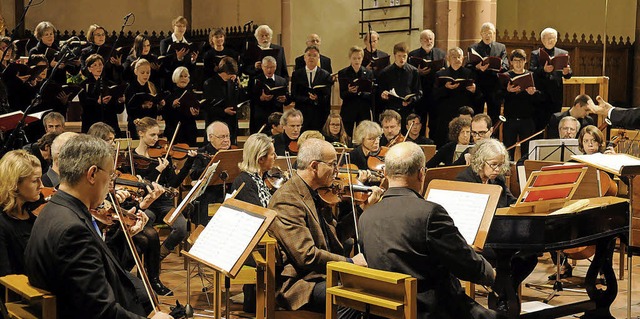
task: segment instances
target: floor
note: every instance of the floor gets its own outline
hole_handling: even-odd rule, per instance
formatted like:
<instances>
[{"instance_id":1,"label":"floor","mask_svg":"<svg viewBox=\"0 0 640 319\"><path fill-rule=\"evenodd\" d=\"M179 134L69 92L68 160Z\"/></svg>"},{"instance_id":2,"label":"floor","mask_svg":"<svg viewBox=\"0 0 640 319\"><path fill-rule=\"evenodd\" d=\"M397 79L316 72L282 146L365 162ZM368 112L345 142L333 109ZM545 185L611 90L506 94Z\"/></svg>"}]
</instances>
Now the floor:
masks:
<instances>
[{"instance_id":1,"label":"floor","mask_svg":"<svg viewBox=\"0 0 640 319\"><path fill-rule=\"evenodd\" d=\"M174 305L177 299L182 305L186 305L186 272L182 258L173 253L163 262L161 279L174 293L174 297L160 297L163 309L167 309L169 305ZM213 309L208 305L206 295L202 291L203 285L200 278L196 276L191 280L191 305L196 309L196 318L205 318L197 315L199 314L212 315L204 309ZM547 253L540 259L535 270L524 282L528 283L547 284L551 282L547 278L555 269ZM640 318L640 257L634 257L633 263L632 288L632 302L631 312L634 319ZM626 270L624 279L618 281L619 291L616 299L611 308L612 315L616 318L627 318L627 286L628 278ZM588 260L580 260L573 272L574 277L564 280L564 288L572 288L580 285L586 273L589 264ZM577 292L563 291L549 302L550 305L555 305L587 299L586 294ZM541 301L548 296L550 290L539 291L528 288L523 288L523 302L534 301ZM242 305L232 303L230 307L232 314L229 318L241 318ZM486 291L481 286L477 291L477 301L486 306ZM231 296L241 293L242 289L240 285L231 285ZM619 267L618 260L619 260L617 251L614 257L614 268L617 274ZM581 314L565 317L566 318L576 318ZM205 285L209 284L205 280Z\"/></svg>"}]
</instances>

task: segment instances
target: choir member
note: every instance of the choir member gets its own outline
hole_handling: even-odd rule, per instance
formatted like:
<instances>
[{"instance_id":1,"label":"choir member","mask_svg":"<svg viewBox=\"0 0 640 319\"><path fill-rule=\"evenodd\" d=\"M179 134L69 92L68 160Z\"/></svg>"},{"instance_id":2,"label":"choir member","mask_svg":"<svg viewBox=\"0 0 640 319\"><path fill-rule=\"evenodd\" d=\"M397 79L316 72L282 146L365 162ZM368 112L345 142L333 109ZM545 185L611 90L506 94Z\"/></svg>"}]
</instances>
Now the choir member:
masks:
<instances>
[{"instance_id":1,"label":"choir member","mask_svg":"<svg viewBox=\"0 0 640 319\"><path fill-rule=\"evenodd\" d=\"M333 72L331 64L331 59L321 54L320 53L320 58L317 66L325 70L332 75ZM306 43L306 47L315 46L320 48L321 44L321 39L319 35L315 34L310 34L307 38ZM304 53L303 55L296 57L294 70L301 69L299 68L304 68L306 64L304 58Z\"/></svg>"},{"instance_id":2,"label":"choir member","mask_svg":"<svg viewBox=\"0 0 640 319\"><path fill-rule=\"evenodd\" d=\"M285 151L289 152L290 155L295 156L298 151L298 146L297 141L300 135L304 119L303 115L298 109L291 109L284 112L280 119L280 123L283 128L283 132L273 136L275 149L278 156L285 156Z\"/></svg>"},{"instance_id":3,"label":"choir member","mask_svg":"<svg viewBox=\"0 0 640 319\"><path fill-rule=\"evenodd\" d=\"M226 34L223 28L217 28L210 31L209 36L209 43L212 48L205 52L203 58L204 67L202 72L207 75L215 74L218 65L221 59L225 57L230 57L237 61L238 61L239 57L238 53L225 45Z\"/></svg>"},{"instance_id":4,"label":"choir member","mask_svg":"<svg viewBox=\"0 0 640 319\"><path fill-rule=\"evenodd\" d=\"M82 132L87 132L91 125L97 122L103 122L114 128L117 136L121 136L117 115L123 112L125 108L125 96L113 96L105 93L113 83L102 76L105 69L104 59L101 55L94 53L87 57L85 64L90 75L80 84L82 90L79 95L80 103L82 107Z\"/></svg>"},{"instance_id":5,"label":"choir member","mask_svg":"<svg viewBox=\"0 0 640 319\"><path fill-rule=\"evenodd\" d=\"M135 80L130 82L125 92L126 102L126 108L128 116L128 129L132 134L132 136L137 137L137 131L134 122L136 119L140 119L144 117L149 117L155 119L159 114L159 109L165 106L165 101L162 99L155 103L154 98L159 93L157 87L150 81L151 63L145 59L139 59L134 66L134 72L136 76Z\"/></svg>"},{"instance_id":6,"label":"choir member","mask_svg":"<svg viewBox=\"0 0 640 319\"><path fill-rule=\"evenodd\" d=\"M393 110L387 110L380 114L379 119L383 130L383 134L380 140L380 146L391 146L388 144L396 144L400 142L401 134L401 115L397 112Z\"/></svg>"},{"instance_id":7,"label":"choir member","mask_svg":"<svg viewBox=\"0 0 640 319\"><path fill-rule=\"evenodd\" d=\"M252 133L258 132L262 126L267 124L269 115L275 112L282 112L285 105L290 102L290 97L288 91L288 80L276 74L277 63L274 57L267 56L262 59L261 67L263 72L255 77L254 84L251 90L251 108L250 131ZM273 89L278 88L279 92L272 93L269 88Z\"/></svg>"},{"instance_id":8,"label":"choir member","mask_svg":"<svg viewBox=\"0 0 640 319\"><path fill-rule=\"evenodd\" d=\"M407 117L407 121L406 128L408 132L406 141L410 141L420 145L432 145L434 144L433 140L429 139L422 134L421 135L422 121L419 115L412 113Z\"/></svg>"},{"instance_id":9,"label":"choir member","mask_svg":"<svg viewBox=\"0 0 640 319\"><path fill-rule=\"evenodd\" d=\"M394 59L394 63L388 66L380 72L378 78L384 109L391 109L401 114L402 118L406 120L406 117L413 112L416 103L422 96L418 71L415 67L407 63L408 55L408 48L405 42L395 44L393 49ZM396 97L391 93L392 89L395 93Z\"/></svg>"},{"instance_id":10,"label":"choir member","mask_svg":"<svg viewBox=\"0 0 640 319\"><path fill-rule=\"evenodd\" d=\"M439 69L427 66L421 68L419 62L422 60L436 62L430 65L438 65L440 60L445 68L446 66L446 52L434 46L435 42L435 35L432 30L426 29L420 33L420 41L421 47L409 52L409 63L417 67L420 78L422 93L422 98L416 102L415 110L422 120L422 127L420 131L420 135L424 135L426 130L427 120L429 116L429 127L431 131L435 130L435 125L438 119L432 115L432 111L435 107L435 103L433 97L433 89L436 78L436 73Z\"/></svg>"},{"instance_id":11,"label":"choir member","mask_svg":"<svg viewBox=\"0 0 640 319\"><path fill-rule=\"evenodd\" d=\"M61 114L57 112L48 112L42 119L42 120L46 133L54 132L58 134L65 132L65 117Z\"/></svg>"},{"instance_id":12,"label":"choir member","mask_svg":"<svg viewBox=\"0 0 640 319\"><path fill-rule=\"evenodd\" d=\"M434 101L436 106L434 110L437 121L436 129L430 132L430 138L433 139L438 147L443 146L447 141L447 126L450 121L458 115L458 109L463 106L467 106L474 105L475 101L479 95L476 89L475 83L471 83L475 78L471 70L463 67L463 62L464 58L462 49L457 47L448 50L447 58L449 67L436 73L437 80L433 92ZM467 82L455 83L447 80L446 78L472 80Z\"/></svg>"},{"instance_id":13,"label":"choir member","mask_svg":"<svg viewBox=\"0 0 640 319\"><path fill-rule=\"evenodd\" d=\"M378 50L379 41L380 37L376 31L371 31L366 33L363 40L365 46L363 60L362 65L366 67L370 71L374 72L374 78L377 78L377 76L382 70L386 65L376 66L373 65L374 60L388 58L389 54L381 50Z\"/></svg>"},{"instance_id":14,"label":"choir member","mask_svg":"<svg viewBox=\"0 0 640 319\"><path fill-rule=\"evenodd\" d=\"M119 82L122 80L123 68L122 54L114 56L108 56L111 52L111 47L105 45L107 36L107 32L105 28L96 24L92 24L87 31L87 41L89 42L89 46L81 50L81 61L83 70L87 68L86 59L93 54L98 54L103 58L104 72L104 77L110 81Z\"/></svg>"},{"instance_id":15,"label":"choir member","mask_svg":"<svg viewBox=\"0 0 640 319\"><path fill-rule=\"evenodd\" d=\"M15 58L17 50L15 45L12 43L11 38L7 37L0 37L0 56L4 55L4 59L0 63L0 74L4 71ZM6 55L5 53L6 50Z\"/></svg>"},{"instance_id":16,"label":"choir member","mask_svg":"<svg viewBox=\"0 0 640 319\"><path fill-rule=\"evenodd\" d=\"M556 47L558 36L558 32L552 28L545 28L540 35L541 41L544 47L533 51L532 50L529 70L536 75L535 80L540 89L544 94L540 115L537 119L536 131L544 128L547 120L553 113L560 112L563 104L563 79L569 79L572 75L572 70L569 65L565 68L556 70L553 66L546 63L541 66L540 57L540 50L544 50L551 57L569 53L567 51Z\"/></svg>"},{"instance_id":17,"label":"choir member","mask_svg":"<svg viewBox=\"0 0 640 319\"><path fill-rule=\"evenodd\" d=\"M267 135L270 136L274 136L283 133L284 130L280 120L283 114L282 112L274 112L269 115L267 123L267 127L262 131Z\"/></svg>"},{"instance_id":18,"label":"choir member","mask_svg":"<svg viewBox=\"0 0 640 319\"><path fill-rule=\"evenodd\" d=\"M340 109L340 115L343 119L345 128L348 135L352 135L354 126L364 120L372 120L372 90L365 90L360 86L351 84L356 80L361 80L364 84L367 81L373 81L373 72L365 68L362 64L364 53L363 49L357 46L349 48L350 66L343 69L338 72L338 76L340 88L340 96L342 100L342 105Z\"/></svg>"},{"instance_id":19,"label":"choir member","mask_svg":"<svg viewBox=\"0 0 640 319\"><path fill-rule=\"evenodd\" d=\"M433 168L439 166L449 166L454 164L456 149L458 145L463 146L470 144L470 132L471 120L465 117L457 117L450 121L448 128L449 142L438 148L436 153L426 164L426 168Z\"/></svg>"},{"instance_id":20,"label":"choir member","mask_svg":"<svg viewBox=\"0 0 640 319\"><path fill-rule=\"evenodd\" d=\"M299 109L307 120L304 124L304 130L321 130L325 120L330 112L330 102L332 81L330 73L318 67L320 52L319 48L312 46L306 48L304 56L306 66L293 72L291 80L291 93L295 102L296 109Z\"/></svg>"},{"instance_id":21,"label":"choir member","mask_svg":"<svg viewBox=\"0 0 640 319\"><path fill-rule=\"evenodd\" d=\"M15 64L10 64L5 71L3 75L3 80L7 88L7 96L8 102L13 111L20 110L24 111L30 106L40 88L41 84L48 77L47 60L43 54L34 54L28 57L27 66L35 68L38 67L43 70L39 74L31 76L30 74L21 74ZM35 106L31 111L36 112L46 110L44 105L40 104Z\"/></svg>"},{"instance_id":22,"label":"choir member","mask_svg":"<svg viewBox=\"0 0 640 319\"><path fill-rule=\"evenodd\" d=\"M481 94L479 98L474 105L474 110L476 114L484 112L484 104L487 103L487 111L493 122L497 121L500 114L501 103L498 94L500 83L496 74L508 71L508 63L506 49L505 45L495 41L496 31L495 27L491 22L486 22L480 28L481 41L472 45L468 48L468 52L471 58L473 50L483 58L491 56L501 58L500 69L490 69L489 64L475 63L468 62L467 67L474 72L477 82L477 87Z\"/></svg>"},{"instance_id":23,"label":"choir member","mask_svg":"<svg viewBox=\"0 0 640 319\"><path fill-rule=\"evenodd\" d=\"M258 49L273 49L277 51L275 58L277 67L275 73L276 74L288 80L289 77L284 49L283 47L272 43L273 31L268 25L261 25L255 30L254 35L257 41ZM243 73L247 74L252 77L257 76L262 71L261 66L261 60L252 60L256 59L248 53L253 51L247 49L247 53L243 58Z\"/></svg>"},{"instance_id":24,"label":"choir member","mask_svg":"<svg viewBox=\"0 0 640 319\"><path fill-rule=\"evenodd\" d=\"M546 136L548 139L561 138L562 134L558 130L559 121L565 117L570 116L579 121L579 125L578 129L581 127L585 127L588 125L594 125L596 121L589 115L593 112L594 104L590 96L583 94L579 94L574 100L573 106L568 111L553 113L548 121ZM575 136L577 136L578 132L575 132Z\"/></svg>"},{"instance_id":25,"label":"choir member","mask_svg":"<svg viewBox=\"0 0 640 319\"><path fill-rule=\"evenodd\" d=\"M123 65L124 70L123 79L127 82L131 82L136 80L136 76L134 72L134 67L136 62L141 59L149 61L151 68L151 76L150 78L153 83L160 83L161 79L159 59L155 54L151 53L151 44L148 38L143 35L137 35L134 39L130 53Z\"/></svg>"},{"instance_id":26,"label":"choir member","mask_svg":"<svg viewBox=\"0 0 640 319\"><path fill-rule=\"evenodd\" d=\"M229 57L225 57L220 62L216 74L204 82L203 91L204 97L210 101L210 105L205 110L205 117L207 126L214 121L221 121L227 124L231 134L231 144L235 143L238 129L238 120L237 115L240 91L237 75L238 73L238 66L235 60Z\"/></svg>"},{"instance_id":27,"label":"choir member","mask_svg":"<svg viewBox=\"0 0 640 319\"><path fill-rule=\"evenodd\" d=\"M200 109L193 106L187 108L180 103L180 98L187 92L192 93L192 86L190 83L190 77L189 70L185 67L180 66L175 69L172 76L172 80L174 87L170 94L165 100L165 106L162 111L162 116L165 121L164 135L169 138L173 138L178 123L181 123L178 133L175 137L174 143L185 143L195 146L198 134L196 122Z\"/></svg>"},{"instance_id":28,"label":"choir member","mask_svg":"<svg viewBox=\"0 0 640 319\"><path fill-rule=\"evenodd\" d=\"M350 138L347 134L341 116L337 114L330 114L327 119L322 129L322 134L325 140L329 142L333 145L338 145L344 147L349 147L351 144Z\"/></svg>"},{"instance_id":29,"label":"choir member","mask_svg":"<svg viewBox=\"0 0 640 319\"><path fill-rule=\"evenodd\" d=\"M170 83L173 72L178 66L184 66L188 68L192 68L198 56L198 52L185 48L177 50L170 45L179 43L190 44L184 36L188 25L188 22L186 18L182 16L177 16L172 22L173 31L170 37L161 40L160 45L160 55L167 57L160 67L164 75L161 85L163 88Z\"/></svg>"}]
</instances>

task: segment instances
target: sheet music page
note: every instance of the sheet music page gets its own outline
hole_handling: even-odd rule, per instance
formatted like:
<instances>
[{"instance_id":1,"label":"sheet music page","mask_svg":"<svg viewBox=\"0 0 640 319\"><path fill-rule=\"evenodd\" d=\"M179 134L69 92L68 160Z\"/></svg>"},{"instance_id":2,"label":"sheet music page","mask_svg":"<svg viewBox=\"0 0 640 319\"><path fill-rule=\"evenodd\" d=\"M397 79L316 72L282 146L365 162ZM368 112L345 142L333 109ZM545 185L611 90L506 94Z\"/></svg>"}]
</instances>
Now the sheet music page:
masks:
<instances>
[{"instance_id":1,"label":"sheet music page","mask_svg":"<svg viewBox=\"0 0 640 319\"><path fill-rule=\"evenodd\" d=\"M640 159L626 154L608 154L596 153L589 155L575 155L571 157L589 163L591 163L619 172L622 166L640 166Z\"/></svg>"},{"instance_id":2,"label":"sheet music page","mask_svg":"<svg viewBox=\"0 0 640 319\"><path fill-rule=\"evenodd\" d=\"M230 272L233 267L262 225L264 218L257 216L222 205L202 232L189 252L189 253L226 271Z\"/></svg>"},{"instance_id":3,"label":"sheet music page","mask_svg":"<svg viewBox=\"0 0 640 319\"><path fill-rule=\"evenodd\" d=\"M175 215L182 213L183 211L183 207L189 203L192 198L192 194L196 191L202 182L202 180L197 180L195 184L184 198L178 205L169 218L170 221L174 221L178 217Z\"/></svg>"},{"instance_id":4,"label":"sheet music page","mask_svg":"<svg viewBox=\"0 0 640 319\"><path fill-rule=\"evenodd\" d=\"M489 199L489 194L481 194L466 192L435 189L430 189L427 200L437 203L444 207L453 220L455 225L470 246L474 243L484 212Z\"/></svg>"},{"instance_id":5,"label":"sheet music page","mask_svg":"<svg viewBox=\"0 0 640 319\"><path fill-rule=\"evenodd\" d=\"M201 196L204 192L206 188L206 187L210 182L214 175L215 169L216 171L218 164L219 166L220 161L213 163L206 169L206 170L203 176L203 186L199 191L197 197Z\"/></svg>"}]
</instances>

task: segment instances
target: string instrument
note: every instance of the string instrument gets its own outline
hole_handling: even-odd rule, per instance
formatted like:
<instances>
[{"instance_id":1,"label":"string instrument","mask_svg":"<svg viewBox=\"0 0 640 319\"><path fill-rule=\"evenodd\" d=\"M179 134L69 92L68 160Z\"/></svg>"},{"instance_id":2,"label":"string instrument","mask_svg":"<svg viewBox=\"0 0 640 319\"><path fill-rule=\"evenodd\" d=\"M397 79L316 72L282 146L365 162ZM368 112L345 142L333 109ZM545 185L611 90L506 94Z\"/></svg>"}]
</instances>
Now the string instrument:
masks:
<instances>
[{"instance_id":1,"label":"string instrument","mask_svg":"<svg viewBox=\"0 0 640 319\"><path fill-rule=\"evenodd\" d=\"M338 169L338 177L342 178L342 174L343 175L345 176L350 175L357 180L357 177L360 171L358 167L354 164L346 165L347 164L340 166ZM369 170L368 169L364 171L366 171L373 176L374 176L381 179L385 176L379 171Z\"/></svg>"},{"instance_id":2,"label":"string instrument","mask_svg":"<svg viewBox=\"0 0 640 319\"><path fill-rule=\"evenodd\" d=\"M159 164L159 160L155 158L149 158L145 156L132 152L131 154L132 162L134 163L133 167L137 167L141 169L146 169L152 164L158 165ZM134 171L132 168L132 172Z\"/></svg>"},{"instance_id":3,"label":"string instrument","mask_svg":"<svg viewBox=\"0 0 640 319\"><path fill-rule=\"evenodd\" d=\"M270 190L274 191L278 189L286 182L287 182L290 177L278 166L274 166L269 170L265 173L264 181Z\"/></svg>"},{"instance_id":4,"label":"string instrument","mask_svg":"<svg viewBox=\"0 0 640 319\"><path fill-rule=\"evenodd\" d=\"M115 181L115 185L121 185L125 189L135 194L139 197L143 197L147 195L148 192L147 187L152 187L152 183L150 181L146 180L139 181L138 178L130 174L125 174L119 173ZM177 189L169 187L165 187L165 191L163 195L168 198L174 198L178 196L179 192Z\"/></svg>"},{"instance_id":5,"label":"string instrument","mask_svg":"<svg viewBox=\"0 0 640 319\"><path fill-rule=\"evenodd\" d=\"M172 146L170 153L170 155L173 159L180 160L181 160L187 157L189 151L193 150L197 151L197 154L203 156L207 158L211 158L213 156L205 152L198 151L198 147L190 147L188 144L184 143L179 143Z\"/></svg>"},{"instance_id":6,"label":"string instrument","mask_svg":"<svg viewBox=\"0 0 640 319\"><path fill-rule=\"evenodd\" d=\"M348 200L352 198L349 189L349 185L345 185L345 183L341 180L337 179L332 182L332 185L318 188L317 191L320 198L327 204L331 206L336 205L340 203L344 200ZM359 185L353 185L354 198L353 196L354 201L361 203L365 202L373 188L369 186Z\"/></svg>"},{"instance_id":7,"label":"string instrument","mask_svg":"<svg viewBox=\"0 0 640 319\"><path fill-rule=\"evenodd\" d=\"M162 157L166 155L168 151L168 142L165 140L158 140L155 145L148 147L147 151L150 158L157 158Z\"/></svg>"},{"instance_id":8,"label":"string instrument","mask_svg":"<svg viewBox=\"0 0 640 319\"><path fill-rule=\"evenodd\" d=\"M396 135L386 146L380 146L377 152L373 152L369 153L367 160L367 165L370 170L375 171L381 172L384 167L384 160L387 152L389 148L396 144L404 142L407 138L410 131L413 125L412 122L405 136L403 136L400 134Z\"/></svg>"},{"instance_id":9,"label":"string instrument","mask_svg":"<svg viewBox=\"0 0 640 319\"><path fill-rule=\"evenodd\" d=\"M294 140L290 142L287 147L290 152L298 154L297 153L299 152L299 148L298 141L296 140Z\"/></svg>"},{"instance_id":10,"label":"string instrument","mask_svg":"<svg viewBox=\"0 0 640 319\"><path fill-rule=\"evenodd\" d=\"M36 216L38 216L40 212L41 212L45 205L50 200L52 196L58 190L52 187L43 187L40 191L41 195L39 200L34 203L33 206L32 214Z\"/></svg>"}]
</instances>

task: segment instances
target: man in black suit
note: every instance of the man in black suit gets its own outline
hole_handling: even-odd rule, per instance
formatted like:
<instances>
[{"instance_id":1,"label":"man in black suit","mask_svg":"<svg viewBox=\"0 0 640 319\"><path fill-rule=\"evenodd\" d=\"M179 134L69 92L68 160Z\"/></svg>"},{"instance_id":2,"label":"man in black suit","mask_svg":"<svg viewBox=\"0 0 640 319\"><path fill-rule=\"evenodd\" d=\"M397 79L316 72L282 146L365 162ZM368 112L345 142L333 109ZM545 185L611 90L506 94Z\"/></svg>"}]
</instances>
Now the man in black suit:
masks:
<instances>
[{"instance_id":1,"label":"man in black suit","mask_svg":"<svg viewBox=\"0 0 640 319\"><path fill-rule=\"evenodd\" d=\"M296 104L296 108L299 109L307 120L304 124L303 130L321 130L330 112L330 99L332 80L329 72L318 67L318 63L320 55L319 47L311 46L305 49L304 59L306 64L305 67L294 71L292 75L291 84L291 93Z\"/></svg>"},{"instance_id":2,"label":"man in black suit","mask_svg":"<svg viewBox=\"0 0 640 319\"><path fill-rule=\"evenodd\" d=\"M407 63L408 57L408 48L405 42L395 44L393 49L394 59L394 63L386 67L380 74L378 78L381 99L383 103L384 109L391 109L399 113L402 117L402 124L406 124L406 117L413 112L416 102L421 98L422 94L419 74L417 68ZM410 95L414 95L407 99L402 99ZM395 95L390 93L395 92Z\"/></svg>"},{"instance_id":3,"label":"man in black suit","mask_svg":"<svg viewBox=\"0 0 640 319\"><path fill-rule=\"evenodd\" d=\"M500 114L501 101L498 95L500 84L497 74L508 71L509 67L505 45L501 43L495 42L496 29L492 23L486 22L481 27L480 33L482 38L480 42L474 44L467 49L470 56L474 51L484 58L491 56L495 56L501 58L501 65L499 70L490 69L488 64L482 65L482 63L468 63L466 66L475 72L477 88L481 94L481 98L473 106L475 114L484 113L484 104L486 101L487 107L487 113L491 118L493 122L497 122Z\"/></svg>"},{"instance_id":4,"label":"man in black suit","mask_svg":"<svg viewBox=\"0 0 640 319\"><path fill-rule=\"evenodd\" d=\"M590 115L593 111L594 104L591 98L587 94L582 94L575 97L573 106L568 110L564 112L558 112L553 114L548 121L546 138L553 139L561 138L559 130L559 124L562 119L568 116L571 116L578 120L580 129L588 125L594 125L595 123L594 119ZM580 132L575 132L577 137Z\"/></svg>"},{"instance_id":5,"label":"man in black suit","mask_svg":"<svg viewBox=\"0 0 640 319\"><path fill-rule=\"evenodd\" d=\"M261 25L255 30L254 35L260 48L257 48L258 50L267 48L274 49L278 52L274 58L276 59L277 67L275 73L276 74L288 80L289 76L287 69L286 59L284 49L283 47L272 43L273 30L267 25ZM242 58L243 60L243 73L247 74L251 77L254 77L258 75L262 72L261 66L262 60L255 60L251 53L253 52L250 48Z\"/></svg>"},{"instance_id":6,"label":"man in black suit","mask_svg":"<svg viewBox=\"0 0 640 319\"><path fill-rule=\"evenodd\" d=\"M263 125L267 125L269 115L275 112L283 112L283 107L288 104L289 97L288 88L288 80L275 74L277 64L276 59L270 56L266 56L262 61L261 65L263 73L256 77L251 93L251 110L250 133L257 133ZM269 88L273 89L279 87L281 88L279 94L270 93ZM264 132L269 131L270 127L265 127Z\"/></svg>"},{"instance_id":7,"label":"man in black suit","mask_svg":"<svg viewBox=\"0 0 640 319\"><path fill-rule=\"evenodd\" d=\"M318 66L331 74L333 73L331 63L331 59L321 54ZM306 41L306 47L315 46L320 48L321 43L321 39L319 35L315 34L310 34ZM301 69L299 68L304 68L306 64L304 59L304 55L300 55L295 60L295 65L294 70Z\"/></svg>"},{"instance_id":8,"label":"man in black suit","mask_svg":"<svg viewBox=\"0 0 640 319\"><path fill-rule=\"evenodd\" d=\"M152 310L144 292L140 290L141 282L121 267L101 237L101 233L89 210L97 208L103 201L115 176L113 166L113 157L110 146L104 141L90 135L78 135L63 146L59 154L61 183L59 190L40 214L33 227L31 235L25 251L26 272L32 285L50 291L56 295L58 318L144 318ZM172 317L159 311L153 318L170 318Z\"/></svg>"},{"instance_id":9,"label":"man in black suit","mask_svg":"<svg viewBox=\"0 0 640 319\"><path fill-rule=\"evenodd\" d=\"M389 181L389 188L380 201L367 209L366 213L361 216L358 225L363 252L370 268L404 273L417 278L418 294L417 298L418 318L496 318L496 313L483 307L465 294L458 279L491 286L495 278L495 271L488 262L468 245L443 207L434 203L426 201L419 194L425 178L425 157L420 147L413 143L401 143L394 146L387 152L385 160L385 174Z\"/></svg>"},{"instance_id":10,"label":"man in black suit","mask_svg":"<svg viewBox=\"0 0 640 319\"><path fill-rule=\"evenodd\" d=\"M434 130L437 122L433 108L435 108L435 104L432 93L436 77L436 73L440 69L433 69L429 67L419 68L419 60L436 61L443 61L443 66L446 67L446 54L443 50L434 47L435 39L435 35L433 31L426 29L420 33L420 41L421 47L409 52L409 63L418 68L418 72L420 76L420 80L422 91L422 98L416 104L415 108L416 114L420 116L422 126L420 132L421 136L425 135L427 119L429 116L429 129Z\"/></svg>"},{"instance_id":11,"label":"man in black suit","mask_svg":"<svg viewBox=\"0 0 640 319\"><path fill-rule=\"evenodd\" d=\"M561 111L563 100L563 79L569 79L572 75L572 71L569 65L562 69L555 70L553 66L547 64L541 65L539 60L541 48L531 52L530 67L530 71L534 73L535 79L536 87L543 92L544 97L542 103L541 112L537 112L539 115L536 121L536 131L543 129L546 124L547 119L554 113ZM561 54L569 54L566 50L555 47L559 33L554 28L546 28L541 33L541 41L546 52L551 57L557 56Z\"/></svg>"},{"instance_id":12,"label":"man in black suit","mask_svg":"<svg viewBox=\"0 0 640 319\"><path fill-rule=\"evenodd\" d=\"M591 105L592 111L593 112L606 117L609 118L613 126L618 126L627 129L631 129L635 130L640 129L640 108L637 107L628 109L616 107L605 101L598 95L595 100L599 103L596 105Z\"/></svg>"}]
</instances>

